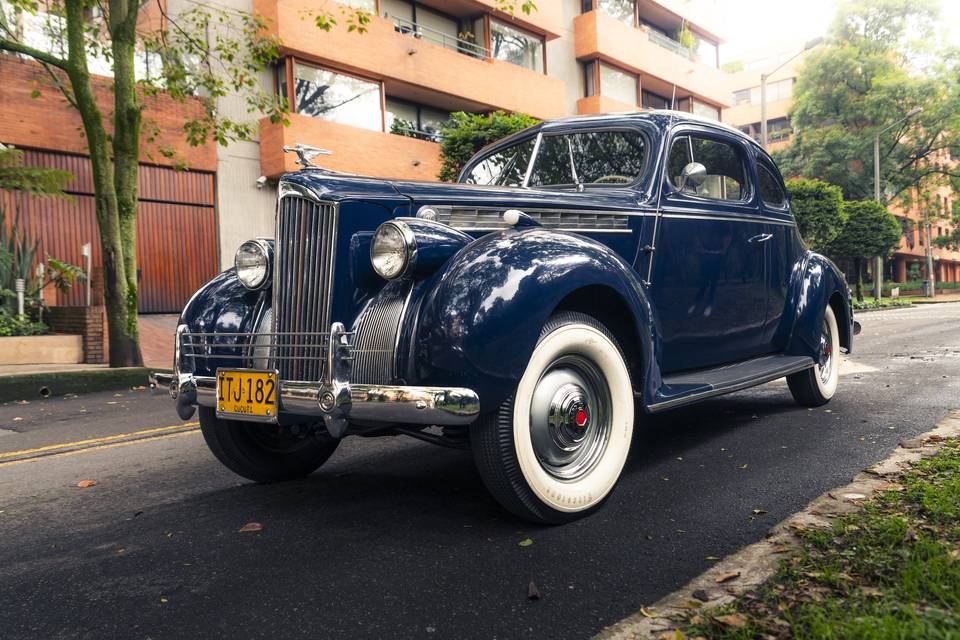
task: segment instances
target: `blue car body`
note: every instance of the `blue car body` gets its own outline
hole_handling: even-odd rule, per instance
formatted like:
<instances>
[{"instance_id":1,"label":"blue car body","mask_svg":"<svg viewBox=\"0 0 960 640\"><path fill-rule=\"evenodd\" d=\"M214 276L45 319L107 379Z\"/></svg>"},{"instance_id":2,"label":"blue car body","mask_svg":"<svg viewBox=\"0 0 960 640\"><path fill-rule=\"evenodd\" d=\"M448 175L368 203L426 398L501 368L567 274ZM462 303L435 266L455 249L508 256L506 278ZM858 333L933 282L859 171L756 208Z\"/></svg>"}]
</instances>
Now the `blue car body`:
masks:
<instances>
[{"instance_id":1,"label":"blue car body","mask_svg":"<svg viewBox=\"0 0 960 640\"><path fill-rule=\"evenodd\" d=\"M616 334L630 365L638 406L651 413L770 379L770 370L722 388L695 374L766 356L793 356L817 359L826 306L834 309L843 349L851 351L854 332L849 290L840 271L828 259L805 248L788 205L771 209L759 197L757 162L771 167L782 190L782 179L766 152L750 138L728 127L681 113L650 112L612 116L586 117L543 123L486 148L464 170L464 177L485 156L520 142L559 132L619 130L640 132L648 155L642 172L629 184L600 184L561 189L373 179L308 168L283 177L280 198L305 194L336 208L334 244L329 257L328 318L354 331L353 380L361 383L470 388L477 393L480 414L495 410L515 389L546 322L560 310L578 310L596 317ZM674 138L692 134L734 145L745 160L747 185L743 200L719 201L678 190L667 175L667 155ZM276 304L274 286L249 291L229 269L204 286L185 306L180 323L195 334L254 334L266 311ZM388 282L372 271L370 241L379 224L402 218L422 238L415 272ZM218 368L236 366L236 359L208 357L189 363L193 376L214 376ZM242 357L249 345L224 338L223 356ZM467 211L471 225L440 224L422 215L426 211L450 221ZM515 224L504 224L505 210L522 211ZM275 269L282 269L290 250L280 249ZM576 227L564 227L563 219L577 219ZM476 221L495 220L489 229Z\"/></svg>"}]
</instances>

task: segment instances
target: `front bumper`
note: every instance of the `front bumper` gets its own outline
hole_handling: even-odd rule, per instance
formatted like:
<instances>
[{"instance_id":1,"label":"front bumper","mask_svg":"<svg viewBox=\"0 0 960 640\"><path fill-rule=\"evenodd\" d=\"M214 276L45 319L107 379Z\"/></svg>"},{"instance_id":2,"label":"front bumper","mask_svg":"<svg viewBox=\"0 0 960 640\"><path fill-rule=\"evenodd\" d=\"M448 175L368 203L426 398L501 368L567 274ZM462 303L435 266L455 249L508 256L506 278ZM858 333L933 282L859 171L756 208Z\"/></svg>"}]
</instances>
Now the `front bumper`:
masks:
<instances>
[{"instance_id":1,"label":"front bumper","mask_svg":"<svg viewBox=\"0 0 960 640\"><path fill-rule=\"evenodd\" d=\"M322 418L332 437L342 437L346 431L348 419L375 423L454 426L471 424L479 413L479 398L473 390L462 388L352 384L350 380L352 353L346 330L337 322L331 329L327 350L324 380L315 382L280 380L278 413ZM171 396L176 400L178 413L183 420L191 417L197 406L216 408L216 376L196 375L180 371L180 355L181 335L186 333L186 325L181 325L177 331L173 373L151 373L150 382L158 388L168 388Z\"/></svg>"}]
</instances>

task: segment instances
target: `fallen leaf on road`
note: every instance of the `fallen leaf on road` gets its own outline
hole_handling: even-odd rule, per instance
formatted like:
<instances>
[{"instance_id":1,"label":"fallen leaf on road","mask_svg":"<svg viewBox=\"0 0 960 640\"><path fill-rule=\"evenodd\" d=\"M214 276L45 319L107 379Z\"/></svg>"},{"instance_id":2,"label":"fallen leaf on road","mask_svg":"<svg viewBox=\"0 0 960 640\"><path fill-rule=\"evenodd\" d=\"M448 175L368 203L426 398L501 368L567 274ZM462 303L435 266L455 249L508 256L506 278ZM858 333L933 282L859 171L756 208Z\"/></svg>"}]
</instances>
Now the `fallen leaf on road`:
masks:
<instances>
[{"instance_id":1,"label":"fallen leaf on road","mask_svg":"<svg viewBox=\"0 0 960 640\"><path fill-rule=\"evenodd\" d=\"M740 467L741 470L744 470L748 468L748 464L744 463L746 464L742 464Z\"/></svg>"},{"instance_id":2,"label":"fallen leaf on road","mask_svg":"<svg viewBox=\"0 0 960 640\"><path fill-rule=\"evenodd\" d=\"M263 524L256 522L249 522L241 527L238 532L258 532L263 530Z\"/></svg>"},{"instance_id":3,"label":"fallen leaf on road","mask_svg":"<svg viewBox=\"0 0 960 640\"><path fill-rule=\"evenodd\" d=\"M533 544L533 540L529 538L520 541L518 544L521 547L528 547L532 545Z\"/></svg>"},{"instance_id":4,"label":"fallen leaf on road","mask_svg":"<svg viewBox=\"0 0 960 640\"><path fill-rule=\"evenodd\" d=\"M753 508L753 513L758 515L761 514L765 514L769 512L765 509L761 508L755 508L754 510Z\"/></svg>"},{"instance_id":5,"label":"fallen leaf on road","mask_svg":"<svg viewBox=\"0 0 960 640\"><path fill-rule=\"evenodd\" d=\"M908 439L900 442L900 446L905 449L912 449L921 448L923 445L923 441L919 439Z\"/></svg>"},{"instance_id":6,"label":"fallen leaf on road","mask_svg":"<svg viewBox=\"0 0 960 640\"><path fill-rule=\"evenodd\" d=\"M640 607L640 612L644 617L651 618L655 618L659 615L654 611L644 607Z\"/></svg>"},{"instance_id":7,"label":"fallen leaf on road","mask_svg":"<svg viewBox=\"0 0 960 640\"><path fill-rule=\"evenodd\" d=\"M929 436L927 440L930 442L941 442L946 440L949 439L945 437L937 434L932 434L934 435Z\"/></svg>"},{"instance_id":8,"label":"fallen leaf on road","mask_svg":"<svg viewBox=\"0 0 960 640\"><path fill-rule=\"evenodd\" d=\"M698 609L702 606L702 602L695 600L690 599L678 605L677 604L678 608L689 610L693 610Z\"/></svg>"},{"instance_id":9,"label":"fallen leaf on road","mask_svg":"<svg viewBox=\"0 0 960 640\"><path fill-rule=\"evenodd\" d=\"M725 573L720 575L715 579L716 583L724 583L734 579L740 576L742 574L738 571L734 572Z\"/></svg>"},{"instance_id":10,"label":"fallen leaf on road","mask_svg":"<svg viewBox=\"0 0 960 640\"><path fill-rule=\"evenodd\" d=\"M692 592L692 597L702 602L706 602L710 600L708 593L702 589L698 589Z\"/></svg>"},{"instance_id":11,"label":"fallen leaf on road","mask_svg":"<svg viewBox=\"0 0 960 640\"><path fill-rule=\"evenodd\" d=\"M541 598L541 594L535 583L531 580L528 585L528 592L527 596L529 600L538 600Z\"/></svg>"},{"instance_id":12,"label":"fallen leaf on road","mask_svg":"<svg viewBox=\"0 0 960 640\"><path fill-rule=\"evenodd\" d=\"M729 614L715 617L714 620L723 625L735 628L742 628L746 626L747 622L746 618L741 614L736 613L734 614Z\"/></svg>"},{"instance_id":13,"label":"fallen leaf on road","mask_svg":"<svg viewBox=\"0 0 960 640\"><path fill-rule=\"evenodd\" d=\"M161 597L160 600L161 603L167 603L168 601L169 600L165 597Z\"/></svg>"},{"instance_id":14,"label":"fallen leaf on road","mask_svg":"<svg viewBox=\"0 0 960 640\"><path fill-rule=\"evenodd\" d=\"M97 485L97 481L92 479L85 479L77 482L76 486L80 488L89 488Z\"/></svg>"},{"instance_id":15,"label":"fallen leaf on road","mask_svg":"<svg viewBox=\"0 0 960 640\"><path fill-rule=\"evenodd\" d=\"M716 556L714 556L710 555L712 556L707 556L705 559L709 561L716 561L720 560L720 558Z\"/></svg>"}]
</instances>

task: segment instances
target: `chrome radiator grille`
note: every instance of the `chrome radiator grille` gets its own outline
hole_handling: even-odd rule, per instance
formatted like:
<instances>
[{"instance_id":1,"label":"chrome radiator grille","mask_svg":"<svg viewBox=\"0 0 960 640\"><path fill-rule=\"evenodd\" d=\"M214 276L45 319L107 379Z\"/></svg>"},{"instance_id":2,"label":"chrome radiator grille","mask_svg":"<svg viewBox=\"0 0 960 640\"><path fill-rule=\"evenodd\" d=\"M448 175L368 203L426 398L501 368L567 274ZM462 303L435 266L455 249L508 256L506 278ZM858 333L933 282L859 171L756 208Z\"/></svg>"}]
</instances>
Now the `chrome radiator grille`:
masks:
<instances>
[{"instance_id":1,"label":"chrome radiator grille","mask_svg":"<svg viewBox=\"0 0 960 640\"><path fill-rule=\"evenodd\" d=\"M275 350L275 361L281 380L317 381L323 378L324 342L321 334L330 330L331 303L337 220L337 206L327 203L320 203L298 196L284 196L278 201L273 290L273 332L287 336Z\"/></svg>"},{"instance_id":2,"label":"chrome radiator grille","mask_svg":"<svg viewBox=\"0 0 960 640\"><path fill-rule=\"evenodd\" d=\"M395 357L397 336L405 304L411 289L392 282L384 291L367 306L355 325L353 375L353 380L358 383L369 384L392 384L395 373Z\"/></svg>"}]
</instances>

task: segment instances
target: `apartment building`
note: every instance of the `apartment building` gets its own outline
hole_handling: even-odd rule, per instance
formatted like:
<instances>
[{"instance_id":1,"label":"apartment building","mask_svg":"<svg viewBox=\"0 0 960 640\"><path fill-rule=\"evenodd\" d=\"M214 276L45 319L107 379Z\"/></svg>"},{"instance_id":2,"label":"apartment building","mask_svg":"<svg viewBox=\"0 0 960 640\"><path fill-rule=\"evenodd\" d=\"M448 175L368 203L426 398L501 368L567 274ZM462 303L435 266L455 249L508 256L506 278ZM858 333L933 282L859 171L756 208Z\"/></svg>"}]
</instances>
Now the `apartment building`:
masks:
<instances>
[{"instance_id":1,"label":"apartment building","mask_svg":"<svg viewBox=\"0 0 960 640\"><path fill-rule=\"evenodd\" d=\"M198 284L232 263L236 247L251 236L272 236L277 178L298 167L282 147L302 142L333 151L317 161L330 169L383 177L434 180L440 168L439 129L451 112L520 111L542 119L644 108L675 108L718 119L732 103L726 76L719 68L720 30L711 12L714 0L538 0L535 12L505 11L498 0L204 0L204 6L221 11L257 12L266 18L269 32L282 40L282 62L261 75L262 88L286 96L291 106L288 126L260 121L258 140L191 148L182 143L181 124L199 103L178 104L161 94L148 99L146 115L159 121L163 139L179 151L173 159L144 150L139 235L142 311L178 311ZM43 82L43 68L20 57L0 53L0 72L7 82L0 84L0 141L25 149L32 164L67 167L79 177L71 189L73 204L29 199L19 203L44 249L60 259L81 263L80 245L92 242L95 264L99 256L88 163L76 113L52 90L33 100L30 93ZM343 20L328 33L317 29L312 18L319 12L339 15L359 7L373 15L365 33L349 32ZM217 111L237 119L250 119L245 102L235 95L217 99ZM196 0L162 0L167 16L192 8ZM155 3L144 3L145 19L162 25ZM111 111L108 81L104 80L101 95L104 113ZM185 160L190 170L178 173L173 166ZM43 20L31 20L23 26L36 28Z\"/></svg>"},{"instance_id":2,"label":"apartment building","mask_svg":"<svg viewBox=\"0 0 960 640\"><path fill-rule=\"evenodd\" d=\"M723 110L723 121L738 128L755 139L760 140L760 76L784 65L769 77L767 83L767 106L768 150L774 151L788 145L793 134L789 113L793 100L793 89L804 58L794 50L767 54L744 63L743 69L729 76L729 85L733 91L733 105ZM951 211L953 194L949 187L935 189L929 202L922 203L917 197L909 207L895 206L890 209L902 224L903 235L895 255L885 262L883 278L885 282L904 282L927 278L926 249L933 239L950 233L947 222L925 213L932 210ZM934 276L938 282L960 282L960 251L939 248L934 244L933 254ZM934 219L928 231L925 222L926 218ZM872 273L873 265L871 260L868 268ZM952 161L945 156L941 161Z\"/></svg>"}]
</instances>

